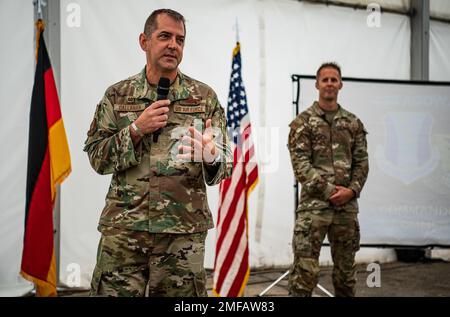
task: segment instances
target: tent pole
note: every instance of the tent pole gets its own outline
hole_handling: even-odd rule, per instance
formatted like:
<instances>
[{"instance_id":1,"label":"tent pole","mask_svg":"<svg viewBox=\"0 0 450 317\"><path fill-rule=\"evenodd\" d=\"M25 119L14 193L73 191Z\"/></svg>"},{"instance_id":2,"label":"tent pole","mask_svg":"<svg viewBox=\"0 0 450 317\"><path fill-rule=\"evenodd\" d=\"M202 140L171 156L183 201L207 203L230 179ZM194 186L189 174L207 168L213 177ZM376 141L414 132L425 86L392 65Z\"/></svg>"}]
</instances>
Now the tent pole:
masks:
<instances>
[{"instance_id":1,"label":"tent pole","mask_svg":"<svg viewBox=\"0 0 450 317\"><path fill-rule=\"evenodd\" d=\"M61 92L60 59L60 0L46 0L47 5L42 7L43 20L45 21L46 25L44 36L46 42L52 65L53 72L59 100ZM60 221L61 199L60 201L61 190L58 184L56 198L53 213L54 245L56 264L56 281L58 287L60 284Z\"/></svg>"},{"instance_id":2,"label":"tent pole","mask_svg":"<svg viewBox=\"0 0 450 317\"><path fill-rule=\"evenodd\" d=\"M411 3L411 53L411 80L418 80L429 81L429 53L430 31L430 0L412 0Z\"/></svg>"}]
</instances>

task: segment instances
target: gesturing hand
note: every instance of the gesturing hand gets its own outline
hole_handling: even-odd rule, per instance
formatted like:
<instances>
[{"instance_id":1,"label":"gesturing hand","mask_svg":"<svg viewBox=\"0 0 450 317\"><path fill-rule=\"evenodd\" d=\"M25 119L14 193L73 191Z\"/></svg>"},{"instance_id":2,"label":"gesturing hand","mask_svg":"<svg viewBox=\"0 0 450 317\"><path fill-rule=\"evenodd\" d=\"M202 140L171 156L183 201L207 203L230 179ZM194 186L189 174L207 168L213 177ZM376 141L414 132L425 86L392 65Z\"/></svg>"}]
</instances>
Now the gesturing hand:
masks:
<instances>
[{"instance_id":1,"label":"gesturing hand","mask_svg":"<svg viewBox=\"0 0 450 317\"><path fill-rule=\"evenodd\" d=\"M212 126L211 119L206 120L206 128L203 134L197 130L193 127L189 127L188 132L189 130L190 135L187 135L182 138L182 144L178 148L180 154L177 155L177 158L189 161L201 162L202 161L209 163L213 162L216 157L218 156L218 152L215 145Z\"/></svg>"}]
</instances>

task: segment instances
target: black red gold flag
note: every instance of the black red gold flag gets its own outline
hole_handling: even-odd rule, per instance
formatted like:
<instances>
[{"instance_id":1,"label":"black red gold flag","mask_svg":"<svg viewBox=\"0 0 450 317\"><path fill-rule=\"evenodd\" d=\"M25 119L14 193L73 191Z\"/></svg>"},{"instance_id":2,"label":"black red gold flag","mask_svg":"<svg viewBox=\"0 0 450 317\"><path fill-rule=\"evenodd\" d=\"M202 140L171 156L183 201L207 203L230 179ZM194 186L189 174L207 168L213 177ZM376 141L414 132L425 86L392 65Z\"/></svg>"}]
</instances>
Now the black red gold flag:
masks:
<instances>
[{"instance_id":1,"label":"black red gold flag","mask_svg":"<svg viewBox=\"0 0 450 317\"><path fill-rule=\"evenodd\" d=\"M21 275L35 284L37 296L56 296L56 271L53 232L53 210L56 194L56 186L61 183L71 172L71 166L70 155L53 73L43 35L44 28L43 23L40 19L37 23L37 60L30 112L27 176L25 221L24 242L21 267Z\"/></svg>"}]
</instances>

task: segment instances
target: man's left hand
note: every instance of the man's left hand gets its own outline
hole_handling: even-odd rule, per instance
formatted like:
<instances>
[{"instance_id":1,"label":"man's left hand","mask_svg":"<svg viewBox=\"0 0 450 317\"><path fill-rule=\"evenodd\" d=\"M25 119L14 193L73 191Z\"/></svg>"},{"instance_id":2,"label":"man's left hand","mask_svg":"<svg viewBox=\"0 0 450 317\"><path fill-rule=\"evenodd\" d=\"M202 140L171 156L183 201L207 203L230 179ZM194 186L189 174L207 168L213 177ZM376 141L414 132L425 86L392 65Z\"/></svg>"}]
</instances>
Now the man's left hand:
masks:
<instances>
[{"instance_id":1,"label":"man's left hand","mask_svg":"<svg viewBox=\"0 0 450 317\"><path fill-rule=\"evenodd\" d=\"M336 185L336 188L337 192L332 195L329 199L332 204L336 206L340 206L343 205L352 199L355 195L355 193L350 189L342 186Z\"/></svg>"},{"instance_id":2,"label":"man's left hand","mask_svg":"<svg viewBox=\"0 0 450 317\"><path fill-rule=\"evenodd\" d=\"M180 154L177 155L177 158L189 161L199 162L212 163L219 154L216 148L214 141L213 131L212 126L211 119L206 120L206 128L203 134L191 126L188 130L190 134L183 137L182 140L182 144L178 148Z\"/></svg>"}]
</instances>

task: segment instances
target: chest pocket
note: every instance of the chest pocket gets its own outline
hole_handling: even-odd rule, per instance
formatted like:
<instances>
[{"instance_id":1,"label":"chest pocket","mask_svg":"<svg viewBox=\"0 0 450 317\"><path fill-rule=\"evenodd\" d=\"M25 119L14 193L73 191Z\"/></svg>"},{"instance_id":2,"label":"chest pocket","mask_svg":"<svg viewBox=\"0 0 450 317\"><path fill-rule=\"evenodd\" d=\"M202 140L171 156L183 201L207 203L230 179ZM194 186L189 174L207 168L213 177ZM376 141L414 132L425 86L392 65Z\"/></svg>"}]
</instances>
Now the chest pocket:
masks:
<instances>
[{"instance_id":1,"label":"chest pocket","mask_svg":"<svg viewBox=\"0 0 450 317\"><path fill-rule=\"evenodd\" d=\"M164 129L168 129L168 138L170 138L169 144L169 149L172 158L176 158L176 156L179 152L178 148L181 143L181 138L185 135L189 134L188 128L192 126L202 133L205 129L206 113L204 104L199 100L194 100L181 100L174 103L171 107L167 124ZM201 163L197 162L186 162L176 159L172 159L171 163L175 169L180 171L191 180L194 180L200 176L201 170Z\"/></svg>"},{"instance_id":2,"label":"chest pocket","mask_svg":"<svg viewBox=\"0 0 450 317\"><path fill-rule=\"evenodd\" d=\"M194 126L197 130L203 132L204 128L205 120L206 107L204 103L201 99L195 99L192 98L184 100L180 100L172 105L169 114L168 122L166 127L170 130L170 140L178 139L187 133L190 126Z\"/></svg>"},{"instance_id":3,"label":"chest pocket","mask_svg":"<svg viewBox=\"0 0 450 317\"><path fill-rule=\"evenodd\" d=\"M119 130L120 130L128 126L140 116L145 109L147 104L143 103L139 103L141 104L114 104L114 109L116 116L118 126Z\"/></svg>"},{"instance_id":4,"label":"chest pocket","mask_svg":"<svg viewBox=\"0 0 450 317\"><path fill-rule=\"evenodd\" d=\"M313 149L317 151L318 150L322 150L327 148L330 141L330 128L328 124L324 121L319 123L312 126L311 129L311 137Z\"/></svg>"},{"instance_id":5,"label":"chest pocket","mask_svg":"<svg viewBox=\"0 0 450 317\"><path fill-rule=\"evenodd\" d=\"M336 124L336 128L338 132L339 136L339 141L343 144L348 144L349 147L352 148L354 143L354 135L357 128L357 126L346 120L339 120Z\"/></svg>"}]
</instances>

